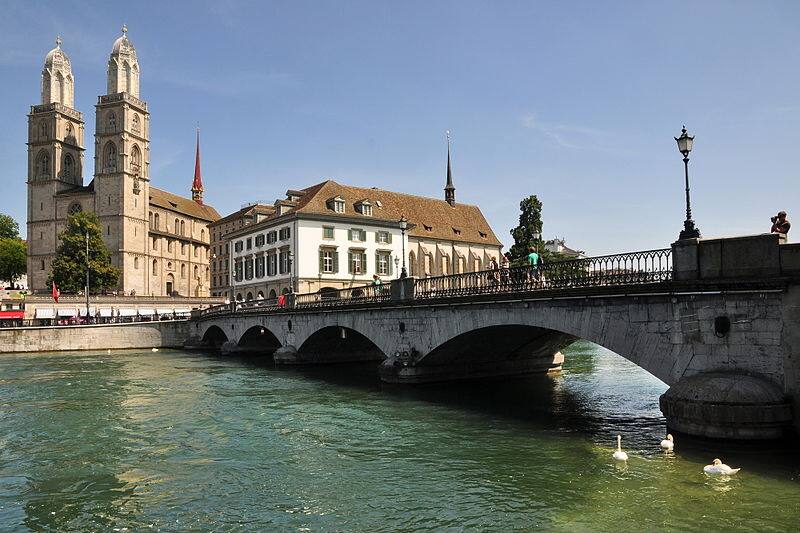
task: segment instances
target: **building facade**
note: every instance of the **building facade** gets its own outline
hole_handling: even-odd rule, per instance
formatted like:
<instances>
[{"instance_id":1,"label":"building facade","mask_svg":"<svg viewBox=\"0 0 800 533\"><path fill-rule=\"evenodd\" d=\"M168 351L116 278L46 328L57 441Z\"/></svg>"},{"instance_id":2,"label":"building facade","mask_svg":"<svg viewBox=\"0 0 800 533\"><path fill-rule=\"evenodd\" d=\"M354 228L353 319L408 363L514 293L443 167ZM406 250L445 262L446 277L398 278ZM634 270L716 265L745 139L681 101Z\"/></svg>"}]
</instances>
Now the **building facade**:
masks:
<instances>
[{"instance_id":1,"label":"building facade","mask_svg":"<svg viewBox=\"0 0 800 533\"><path fill-rule=\"evenodd\" d=\"M210 276L208 269L210 238L208 225L220 217L213 208L203 204L199 162L199 137L194 181L192 185L192 200L152 187L150 181L150 118L147 103L140 99L140 70L135 48L127 37L127 29L123 27L123 34L113 44L107 70L107 94L99 96L95 112L95 139L94 178L88 185L83 185L85 129L83 114L74 109L75 82L69 58L61 48L61 40L57 39L55 48L47 54L42 75L41 104L32 106L28 119L28 282L32 291L48 290L47 281L59 242L58 235L63 230L70 215L82 211L91 211L98 215L112 264L121 270L119 290L127 294L209 296Z\"/></svg>"},{"instance_id":2,"label":"building facade","mask_svg":"<svg viewBox=\"0 0 800 533\"><path fill-rule=\"evenodd\" d=\"M422 277L461 273L487 269L492 257L499 259L502 246L478 207L455 202L455 191L450 177L445 200L398 193L375 188L352 187L329 180L305 189L287 191L286 199L275 202L275 213L262 222L244 227L226 235L233 254L229 267L233 291L226 296L242 300L268 298L293 291L303 293L362 286L372 282L375 275L383 282L398 277L404 265L409 275ZM408 230L401 231L400 218L408 219Z\"/></svg>"}]
</instances>

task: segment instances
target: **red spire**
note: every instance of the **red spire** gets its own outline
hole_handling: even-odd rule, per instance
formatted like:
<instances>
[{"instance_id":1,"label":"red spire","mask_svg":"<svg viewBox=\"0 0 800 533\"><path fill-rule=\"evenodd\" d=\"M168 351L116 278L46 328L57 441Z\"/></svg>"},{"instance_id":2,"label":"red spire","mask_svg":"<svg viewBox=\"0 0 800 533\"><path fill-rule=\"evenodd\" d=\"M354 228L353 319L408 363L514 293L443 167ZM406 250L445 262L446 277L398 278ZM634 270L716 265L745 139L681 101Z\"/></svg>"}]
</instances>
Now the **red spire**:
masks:
<instances>
[{"instance_id":1,"label":"red spire","mask_svg":"<svg viewBox=\"0 0 800 533\"><path fill-rule=\"evenodd\" d=\"M191 190L192 194L192 198L197 204L203 205L203 192L204 190L202 182L200 162L199 132L197 127L196 154L195 169L193 182Z\"/></svg>"}]
</instances>

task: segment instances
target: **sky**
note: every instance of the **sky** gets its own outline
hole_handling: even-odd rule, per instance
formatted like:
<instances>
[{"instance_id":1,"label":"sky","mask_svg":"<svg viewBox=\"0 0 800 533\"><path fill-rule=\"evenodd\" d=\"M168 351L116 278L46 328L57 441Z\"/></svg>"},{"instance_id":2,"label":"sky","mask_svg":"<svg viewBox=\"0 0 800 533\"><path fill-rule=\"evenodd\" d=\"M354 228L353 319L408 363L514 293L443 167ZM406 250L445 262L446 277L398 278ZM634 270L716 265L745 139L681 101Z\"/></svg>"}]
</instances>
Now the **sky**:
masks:
<instances>
[{"instance_id":1,"label":"sky","mask_svg":"<svg viewBox=\"0 0 800 533\"><path fill-rule=\"evenodd\" d=\"M151 111L151 185L188 196L193 175L195 127L200 124L205 200L225 215L252 201L272 202L292 190L332 178L342 183L444 198L447 129L451 131L456 201L479 205L501 241L510 246L509 230L518 223L520 199L535 193L543 203L544 238L564 237L568 245L592 255L668 247L677 237L685 217L683 163L674 140L684 123L695 139L690 168L693 216L704 237L769 232L769 217L782 209L800 217L800 2L692 2L376 1L233 1L113 2L6 0L0 26L0 176L0 211L13 215L23 228L26 217L27 113L39 101L42 60L60 34L76 80L76 107L86 117L86 163L93 160L94 104L105 91L107 58L124 22L137 52L141 71L141 95Z\"/></svg>"}]
</instances>

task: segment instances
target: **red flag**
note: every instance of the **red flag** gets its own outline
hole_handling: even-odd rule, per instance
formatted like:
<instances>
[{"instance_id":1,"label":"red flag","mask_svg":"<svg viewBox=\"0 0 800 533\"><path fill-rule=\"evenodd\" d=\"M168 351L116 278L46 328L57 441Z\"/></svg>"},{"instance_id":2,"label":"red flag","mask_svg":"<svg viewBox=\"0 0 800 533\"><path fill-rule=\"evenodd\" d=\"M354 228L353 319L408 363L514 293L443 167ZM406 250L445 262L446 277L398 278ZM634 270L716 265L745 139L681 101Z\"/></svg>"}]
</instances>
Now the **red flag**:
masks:
<instances>
[{"instance_id":1,"label":"red flag","mask_svg":"<svg viewBox=\"0 0 800 533\"><path fill-rule=\"evenodd\" d=\"M60 293L54 281L52 283L52 296L56 303L58 303L58 298L59 300Z\"/></svg>"}]
</instances>

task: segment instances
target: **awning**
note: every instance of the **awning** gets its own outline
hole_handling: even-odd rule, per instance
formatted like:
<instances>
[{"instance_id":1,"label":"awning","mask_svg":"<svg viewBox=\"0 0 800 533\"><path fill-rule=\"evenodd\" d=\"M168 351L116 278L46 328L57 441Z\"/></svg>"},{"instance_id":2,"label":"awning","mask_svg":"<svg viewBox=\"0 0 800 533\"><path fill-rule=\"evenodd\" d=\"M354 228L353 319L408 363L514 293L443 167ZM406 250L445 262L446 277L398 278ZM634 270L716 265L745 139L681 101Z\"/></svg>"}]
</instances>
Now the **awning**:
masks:
<instances>
[{"instance_id":1,"label":"awning","mask_svg":"<svg viewBox=\"0 0 800 533\"><path fill-rule=\"evenodd\" d=\"M118 308L119 316L123 316L127 317L136 316L137 312L135 309L129 308Z\"/></svg>"},{"instance_id":2,"label":"awning","mask_svg":"<svg viewBox=\"0 0 800 533\"><path fill-rule=\"evenodd\" d=\"M157 310L157 314L160 315L172 315L173 313L173 309L171 308L158 308Z\"/></svg>"},{"instance_id":3,"label":"awning","mask_svg":"<svg viewBox=\"0 0 800 533\"><path fill-rule=\"evenodd\" d=\"M25 312L22 310L13 310L9 311L0 311L0 319L23 319Z\"/></svg>"},{"instance_id":4,"label":"awning","mask_svg":"<svg viewBox=\"0 0 800 533\"><path fill-rule=\"evenodd\" d=\"M40 319L50 319L54 318L55 314L53 308L37 308L35 311L35 318Z\"/></svg>"},{"instance_id":5,"label":"awning","mask_svg":"<svg viewBox=\"0 0 800 533\"><path fill-rule=\"evenodd\" d=\"M81 306L78 310L79 316L83 317L84 316L86 315L86 308ZM90 307L89 310L89 315L91 316L95 316L96 312L96 307Z\"/></svg>"},{"instance_id":6,"label":"awning","mask_svg":"<svg viewBox=\"0 0 800 533\"><path fill-rule=\"evenodd\" d=\"M151 316L155 314L155 313L154 309L150 308L139 308L138 313L141 316Z\"/></svg>"},{"instance_id":7,"label":"awning","mask_svg":"<svg viewBox=\"0 0 800 533\"><path fill-rule=\"evenodd\" d=\"M77 310L74 308L60 308L57 310L59 318L60 317L73 317L77 315Z\"/></svg>"},{"instance_id":8,"label":"awning","mask_svg":"<svg viewBox=\"0 0 800 533\"><path fill-rule=\"evenodd\" d=\"M188 308L178 308L176 309L175 310L175 314L178 315L190 315L192 311Z\"/></svg>"},{"instance_id":9,"label":"awning","mask_svg":"<svg viewBox=\"0 0 800 533\"><path fill-rule=\"evenodd\" d=\"M113 315L113 309L111 308L100 308L100 316L103 317L112 317Z\"/></svg>"}]
</instances>

